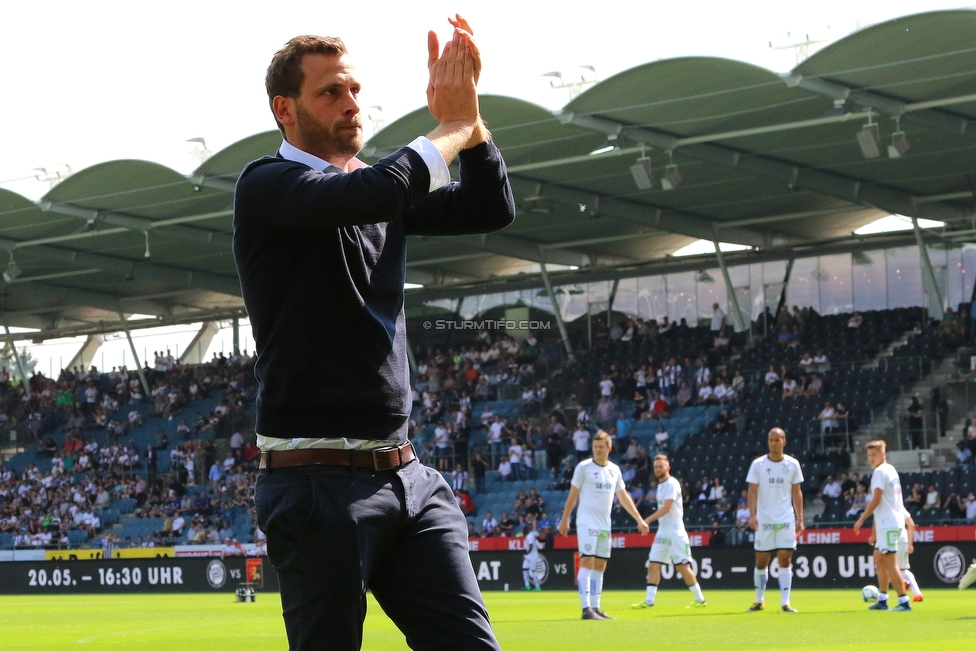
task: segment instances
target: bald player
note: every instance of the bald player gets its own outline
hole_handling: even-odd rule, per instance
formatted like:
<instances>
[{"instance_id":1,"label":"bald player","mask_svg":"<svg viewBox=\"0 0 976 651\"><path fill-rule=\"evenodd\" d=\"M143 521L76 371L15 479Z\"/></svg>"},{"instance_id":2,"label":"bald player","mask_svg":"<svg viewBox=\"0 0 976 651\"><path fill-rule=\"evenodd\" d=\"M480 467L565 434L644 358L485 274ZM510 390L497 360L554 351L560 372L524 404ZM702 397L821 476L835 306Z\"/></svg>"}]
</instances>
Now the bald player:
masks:
<instances>
[{"instance_id":1,"label":"bald player","mask_svg":"<svg viewBox=\"0 0 976 651\"><path fill-rule=\"evenodd\" d=\"M792 557L796 547L797 536L804 530L802 492L800 487L803 477L799 462L784 452L787 437L781 428L772 428L768 435L768 453L752 462L747 476L749 513L748 525L755 531L755 568L754 575L756 599L748 611L755 612L765 609L764 599L768 575L768 568L773 552L777 555L781 596L781 612L796 613L790 602L792 583Z\"/></svg>"}]
</instances>

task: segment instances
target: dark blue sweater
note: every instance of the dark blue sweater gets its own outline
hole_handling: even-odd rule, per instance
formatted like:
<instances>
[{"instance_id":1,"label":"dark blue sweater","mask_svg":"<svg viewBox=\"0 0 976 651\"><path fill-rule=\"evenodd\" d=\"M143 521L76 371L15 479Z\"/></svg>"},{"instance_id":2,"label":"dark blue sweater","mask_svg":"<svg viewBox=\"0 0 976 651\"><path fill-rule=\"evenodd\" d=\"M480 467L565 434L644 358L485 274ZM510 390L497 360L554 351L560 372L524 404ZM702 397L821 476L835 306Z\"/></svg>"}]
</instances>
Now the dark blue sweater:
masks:
<instances>
[{"instance_id":1,"label":"dark blue sweater","mask_svg":"<svg viewBox=\"0 0 976 651\"><path fill-rule=\"evenodd\" d=\"M407 235L454 235L493 232L513 222L515 206L502 155L491 142L460 152L460 181L428 194L430 174L419 153L405 147L367 168L345 173L333 167L321 172L280 157L264 157L246 166L237 184L234 211L234 252L258 356L255 371L259 384L257 433L276 438L339 437L380 440L405 440L411 404L404 318L405 239Z\"/></svg>"}]
</instances>

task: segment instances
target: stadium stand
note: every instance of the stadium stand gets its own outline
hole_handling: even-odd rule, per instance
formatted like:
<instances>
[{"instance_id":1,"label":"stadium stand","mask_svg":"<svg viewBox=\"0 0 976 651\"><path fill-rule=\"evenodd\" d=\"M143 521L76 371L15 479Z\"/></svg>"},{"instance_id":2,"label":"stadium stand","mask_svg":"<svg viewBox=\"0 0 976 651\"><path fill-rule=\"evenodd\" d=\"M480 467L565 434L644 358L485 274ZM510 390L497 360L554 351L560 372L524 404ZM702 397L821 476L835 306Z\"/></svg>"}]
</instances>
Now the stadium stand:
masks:
<instances>
[{"instance_id":1,"label":"stadium stand","mask_svg":"<svg viewBox=\"0 0 976 651\"><path fill-rule=\"evenodd\" d=\"M185 367L173 362L143 369L151 393L143 400L137 376L123 368L106 373L64 370L55 382L35 373L30 382L30 392L14 381L3 385L8 422L13 423L36 410L43 425L29 435L37 439L0 466L0 545L38 547L83 545L101 536L124 546L170 543L247 543L255 539L250 496L255 476L253 439L246 445L243 434L254 417L248 410L255 394L253 359L238 355L227 358L222 355L209 364ZM187 522L179 535L171 534L175 517ZM218 450L226 450L226 459L218 459Z\"/></svg>"},{"instance_id":2,"label":"stadium stand","mask_svg":"<svg viewBox=\"0 0 976 651\"><path fill-rule=\"evenodd\" d=\"M559 459L572 459L573 416L588 406L588 432L606 428L616 440L613 459L622 466L644 513L653 510L654 481L647 462L659 448L668 450L677 477L685 486L687 525L701 530L716 522L732 530L734 543L747 539L737 521L749 462L765 452L766 431L777 425L788 431L788 452L800 460L806 476L805 493L808 501L817 500L826 478L849 471L854 433L870 425L873 417L963 342L960 334L935 327L918 307L823 317L808 309L785 313L786 339L781 328L763 328L762 322L754 324L754 337L734 336L728 347L716 352L710 328L680 326L661 332L656 323L632 324L629 342L602 335L593 348L550 376L541 376L509 338L481 344L473 349L429 353L420 363L425 372L440 365L442 375L452 380L445 389L426 383L426 373L419 377L423 398L413 413L417 424L415 443L424 449L424 458L432 463L437 459L436 432L439 425L446 434L448 455L460 440L463 454L451 454L444 471L480 452L491 463L483 490L473 490L476 513L467 518L479 534L485 513L513 515L519 532L521 493L537 490L547 514L559 516L569 483L548 459L552 417L560 413L567 426L560 437ZM680 406L673 386L687 381L696 395L703 383L713 387L735 381L736 391L722 404L713 398ZM833 500L810 522L814 527L855 519L853 493L848 499ZM543 398L527 404L515 399L482 401L472 387L489 385L495 398L506 385L542 394ZM509 439L513 434L524 448L522 474L503 479L495 468L508 453ZM847 406L839 424L822 436L819 415L826 404ZM612 407L602 414L595 409L602 379L613 378ZM960 507L919 514L922 523L959 518ZM943 481L932 473L942 495L967 490L969 483ZM649 418L648 402L660 393L668 410ZM629 532L633 522L619 509L614 514L614 528ZM501 443L491 446L489 426L496 416L501 422ZM798 382L797 395L783 397L783 378ZM714 500L710 483L718 478L724 498ZM654 438L661 427L668 433L666 448ZM771 366L778 370L775 381L767 383L766 371ZM511 348L494 360L485 351Z\"/></svg>"},{"instance_id":3,"label":"stadium stand","mask_svg":"<svg viewBox=\"0 0 976 651\"><path fill-rule=\"evenodd\" d=\"M750 461L765 451L765 433L773 426L784 427L789 437L787 451L803 463L807 501L819 500L825 478L850 471L850 430L869 425L873 414L894 400L899 391L924 377L941 359L953 357L964 336L957 330L933 327L920 307L822 317L808 309L763 316L752 332L730 336L728 346L714 347L715 332L705 325L664 328L652 321L627 324L631 337L607 331L572 363L556 364L555 343L479 335L477 340L419 353L410 433L423 461L441 470L448 482L457 463L468 469L476 453L490 463L481 491L470 478L466 486L473 498L472 533L479 534L486 513L511 515L515 536L526 518L545 519L555 528L568 492L565 460L574 458L571 434L579 417L590 434L605 428L615 439L613 458L621 467L641 512L653 512L655 487L649 461L657 450L666 451L685 490L687 525L700 530L717 523L730 531L732 544L748 542L738 516ZM107 538L119 545L252 542L256 533L250 501L256 448L230 439L248 428L255 388L249 359L239 356L198 366L163 365L146 371L151 393L143 399L136 375L122 369L108 373L64 371L55 382L35 374L29 391L8 380L4 394L7 420L34 441L4 463L0 483L0 546L79 546ZM912 507L919 524L965 520L967 495L976 488L974 466L961 463L953 469L904 474L904 485L933 485L941 497L938 509ZM857 518L857 482L839 498L823 498L824 510L812 518L812 526L834 526ZM825 402L845 404L849 412L841 435L821 437L818 416ZM504 480L496 468L509 451L512 436L522 450L520 470ZM631 531L630 516L615 508L614 530ZM607 378L613 384L604 406L597 399ZM784 395L783 383L797 380L796 395ZM733 390L716 399L719 386ZM684 401L678 388L688 384Z\"/></svg>"},{"instance_id":4,"label":"stadium stand","mask_svg":"<svg viewBox=\"0 0 976 651\"><path fill-rule=\"evenodd\" d=\"M970 164L970 152L958 145L968 119L960 107L972 91L972 11L912 15L861 30L780 75L741 62L707 57L665 59L624 71L571 101L559 115L513 98L485 96L481 105L511 168L521 218L496 241L469 241L470 255L459 255L451 238L416 238L410 244L409 278L428 285L406 296L408 314L435 301L525 289L540 299L542 282L527 265L545 261L569 268L553 273L552 298L613 277L613 289L586 303L613 305L618 280L632 282L637 301L636 267L647 281L701 272L719 259L676 261L670 254L700 237L726 236L747 249L724 257L731 272L755 265L817 260L807 279L824 289L831 255L851 255L848 287L857 282L854 265L877 272L868 294L908 295L888 305L955 303L970 298L964 275L963 242L971 242L971 180L957 171ZM849 468L851 436L895 409L899 393L925 378L939 359L952 356L965 333L933 328L922 307L826 316L783 306L778 314L763 314L751 340L739 332L719 347L709 327L636 321L596 331L596 344L567 365L556 341L442 341L419 358L412 434L423 459L445 471L481 452L493 464L474 500L479 513L514 509L519 490L537 490L553 515L565 497L565 480L547 457L550 414L568 420L555 448L557 459L572 455L569 435L580 406L590 415L589 432L603 426L618 437L614 457L652 490L641 453L628 465L630 450L659 448L656 431L664 426L677 473L686 481L689 521L700 527L716 519L730 526L749 458L763 451L763 433L776 424L788 431L790 452L803 461L811 500L826 478ZM58 184L39 203L3 189L0 228L16 248L35 251L16 260L32 283L6 285L4 311L13 326L32 328L43 338L93 333L91 324L112 322L126 299L164 324L245 317L231 257L229 201L244 163L277 149L281 135L275 130L247 138L208 159L188 177L143 161L115 161L91 167ZM54 453L60 454L70 481L53 492L75 489L87 504L108 489L109 500L90 512L87 526L67 527L65 545L87 541L100 530L138 538L166 528L169 512L205 502L210 455L218 458L237 418L244 422L253 378L242 366L238 380L206 365L195 370L218 381L172 403L145 396L134 411L122 395L89 408L87 389L103 397L117 390L108 373L86 378L64 372L54 384L35 375L29 395L8 377L0 377L1 416L26 446L0 470L0 547L13 545L17 535L51 528L24 504L51 490L36 488L54 474ZM920 156L864 157L848 124L824 124L824 112L873 110L899 117L914 101L928 106L910 130ZM939 242L947 291L934 302L916 273L919 255L915 232L851 238L850 232L880 216L910 209L914 216L944 220ZM609 134L648 148L658 169L676 156L686 179L677 191L635 190L631 156L587 157ZM929 520L960 513L947 499L972 488L970 460L957 468L906 474L905 483L933 485L943 504L917 516ZM507 451L506 443L489 444L488 407L524 446L525 478L502 482L494 468ZM403 145L404 134L426 131L430 113L422 107L374 135L364 156L369 163ZM251 474L237 471L227 497L214 493L222 517L241 538L250 522L244 510ZM127 244L133 216L155 223L152 262ZM51 212L77 216L80 209L128 227L79 231L75 219L50 221ZM824 403L844 404L843 436L819 437ZM50 266L68 260L101 272L78 274L70 292ZM725 510L698 498L706 475L725 486ZM819 521L839 522L856 506L852 496L826 505ZM643 418L653 394L633 400L640 389L663 397L668 417ZM615 383L608 414L598 412L599 380L606 374ZM922 50L908 60L894 35L911 32ZM97 444L97 471L77 469L85 445ZM164 299L178 293L186 304L214 306L188 316ZM910 261L913 273L889 275L888 262ZM764 266L758 292L790 278L779 271L771 285ZM896 87L902 99L880 98L871 89ZM731 147L723 141L743 128L752 134ZM154 478L146 463L149 446L159 453ZM715 397L722 374L736 394ZM654 215L653 232L635 231L646 215ZM130 496L140 480L147 484L146 500ZM179 501L153 485L172 481ZM679 397L682 380L693 392L683 407ZM589 159L587 175L565 161ZM792 146L783 148L783 126L791 126ZM218 394L231 388L228 416ZM191 230L167 220L200 220ZM29 236L24 227L39 224L47 230ZM99 236L101 253L90 251L91 236ZM960 353L957 365L969 369L969 353ZM525 164L552 176L525 175ZM700 382L698 359L712 377ZM99 294L110 282L119 295ZM881 253L877 267L864 251ZM157 380L185 387L164 373ZM55 328L44 314L56 309ZM462 299L449 309L461 316Z\"/></svg>"}]
</instances>

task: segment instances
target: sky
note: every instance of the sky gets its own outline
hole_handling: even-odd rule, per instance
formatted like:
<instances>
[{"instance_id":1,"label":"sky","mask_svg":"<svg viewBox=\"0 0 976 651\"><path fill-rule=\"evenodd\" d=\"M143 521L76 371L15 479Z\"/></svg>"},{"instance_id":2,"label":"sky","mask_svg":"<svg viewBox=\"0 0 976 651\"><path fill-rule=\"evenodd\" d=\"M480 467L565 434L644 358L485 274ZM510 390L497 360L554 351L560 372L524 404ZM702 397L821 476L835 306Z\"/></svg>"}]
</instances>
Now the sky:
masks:
<instances>
[{"instance_id":1,"label":"sky","mask_svg":"<svg viewBox=\"0 0 976 651\"><path fill-rule=\"evenodd\" d=\"M35 179L36 168L76 171L107 160L130 158L155 161L187 174L198 165L190 138L204 138L209 149L215 152L247 136L274 128L262 82L272 54L290 37L305 33L339 36L346 42L364 85L361 105L375 118L381 105L385 124L425 104L427 29L435 29L443 39L451 34L446 17L458 11L471 21L484 59L480 91L517 97L557 110L569 100L568 90L551 88L545 73L560 70L566 78L587 74L580 66L594 66L598 80L649 61L680 56L714 56L739 59L783 73L796 65L795 50L780 48L805 40L834 41L861 27L908 14L966 4L936 0L782 1L683 2L605 0L591 4L513 1L430 0L419 4L389 1L294 4L295 9L273 12L262 2L207 0L143 3L96 0L81 2L12 0L5 2L0 29L0 185L36 200L51 186Z\"/></svg>"},{"instance_id":2,"label":"sky","mask_svg":"<svg viewBox=\"0 0 976 651\"><path fill-rule=\"evenodd\" d=\"M426 104L426 30L435 29L443 40L451 36L446 17L458 12L470 20L484 60L480 92L517 97L556 111L570 100L567 89L551 89L549 72L561 71L566 79L594 75L580 66L592 66L599 80L647 62L679 56L709 56L739 59L783 73L798 63L792 44L814 40L809 53L860 28L912 13L966 7L973 3L934 0L809 0L803 3L762 0L665 2L661 0L604 0L584 5L568 2L429 0L418 4L383 0L350 3L310 2L282 5L236 0L170 0L164 3L121 1L5 0L0 29L0 186L38 200L51 186L37 179L37 168L63 173L118 159L148 159L188 175L199 163L191 138L202 138L213 153L249 135L275 128L263 88L264 75L272 54L294 35L310 33L343 37L364 86L361 97L363 111L388 123ZM43 372L67 363L81 343L75 340L30 347ZM164 334L138 333L139 355L167 345L185 346L194 335L191 326ZM96 355L96 365L120 365L129 347L115 337ZM210 351L230 350L230 329L224 329ZM242 327L244 346L251 333Z\"/></svg>"}]
</instances>

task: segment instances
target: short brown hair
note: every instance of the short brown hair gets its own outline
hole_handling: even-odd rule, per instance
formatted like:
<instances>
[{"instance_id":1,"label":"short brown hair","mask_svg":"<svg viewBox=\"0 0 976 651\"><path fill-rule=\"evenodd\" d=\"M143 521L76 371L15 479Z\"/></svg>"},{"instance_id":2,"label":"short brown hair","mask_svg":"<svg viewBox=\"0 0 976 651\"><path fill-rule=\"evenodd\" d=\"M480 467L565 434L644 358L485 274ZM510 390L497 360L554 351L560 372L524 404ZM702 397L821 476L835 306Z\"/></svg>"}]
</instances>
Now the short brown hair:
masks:
<instances>
[{"instance_id":1,"label":"short brown hair","mask_svg":"<svg viewBox=\"0 0 976 651\"><path fill-rule=\"evenodd\" d=\"M669 458L664 454L658 454L654 457L653 461L661 460L667 462L669 465Z\"/></svg>"},{"instance_id":2,"label":"short brown hair","mask_svg":"<svg viewBox=\"0 0 976 651\"><path fill-rule=\"evenodd\" d=\"M878 449L883 453L887 452L886 451L886 442L883 440L875 440L868 442L865 446L865 450Z\"/></svg>"},{"instance_id":3,"label":"short brown hair","mask_svg":"<svg viewBox=\"0 0 976 651\"><path fill-rule=\"evenodd\" d=\"M600 430L593 437L592 441L601 440L606 441L607 444L612 446L612 440L608 433L604 431Z\"/></svg>"},{"instance_id":4,"label":"short brown hair","mask_svg":"<svg viewBox=\"0 0 976 651\"><path fill-rule=\"evenodd\" d=\"M273 113L273 101L276 96L299 97L304 78L302 63L303 57L307 54L321 54L333 56L339 56L347 53L346 47L340 38L305 35L291 38L280 51L276 52L266 74L266 88ZM276 124L284 136L283 125L275 118Z\"/></svg>"}]
</instances>

